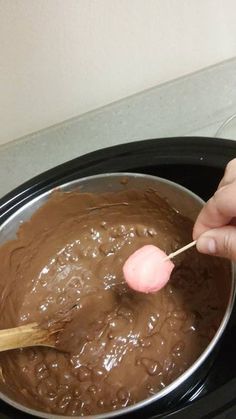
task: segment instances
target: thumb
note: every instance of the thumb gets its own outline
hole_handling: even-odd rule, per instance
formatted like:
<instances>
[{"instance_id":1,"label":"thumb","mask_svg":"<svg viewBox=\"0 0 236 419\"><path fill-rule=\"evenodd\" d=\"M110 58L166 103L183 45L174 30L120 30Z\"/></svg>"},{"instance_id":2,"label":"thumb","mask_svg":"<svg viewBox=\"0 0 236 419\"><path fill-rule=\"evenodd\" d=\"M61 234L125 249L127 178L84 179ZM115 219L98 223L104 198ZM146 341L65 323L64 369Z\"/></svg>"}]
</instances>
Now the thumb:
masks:
<instances>
[{"instance_id":1,"label":"thumb","mask_svg":"<svg viewBox=\"0 0 236 419\"><path fill-rule=\"evenodd\" d=\"M204 233L198 238L197 243L197 248L199 252L222 257L230 259L236 261L236 227L232 226L227 226L209 230Z\"/></svg>"}]
</instances>

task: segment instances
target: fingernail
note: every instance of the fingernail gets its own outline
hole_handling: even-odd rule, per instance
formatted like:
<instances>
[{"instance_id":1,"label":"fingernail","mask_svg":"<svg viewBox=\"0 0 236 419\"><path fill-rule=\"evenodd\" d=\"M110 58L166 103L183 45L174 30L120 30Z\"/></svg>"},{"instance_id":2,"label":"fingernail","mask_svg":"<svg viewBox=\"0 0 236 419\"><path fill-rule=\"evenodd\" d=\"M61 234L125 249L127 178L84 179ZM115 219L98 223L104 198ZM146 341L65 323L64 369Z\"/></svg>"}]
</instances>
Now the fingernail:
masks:
<instances>
[{"instance_id":1,"label":"fingernail","mask_svg":"<svg viewBox=\"0 0 236 419\"><path fill-rule=\"evenodd\" d=\"M212 238L203 236L199 238L197 242L197 248L200 252L210 254L215 254L216 252L216 241Z\"/></svg>"}]
</instances>

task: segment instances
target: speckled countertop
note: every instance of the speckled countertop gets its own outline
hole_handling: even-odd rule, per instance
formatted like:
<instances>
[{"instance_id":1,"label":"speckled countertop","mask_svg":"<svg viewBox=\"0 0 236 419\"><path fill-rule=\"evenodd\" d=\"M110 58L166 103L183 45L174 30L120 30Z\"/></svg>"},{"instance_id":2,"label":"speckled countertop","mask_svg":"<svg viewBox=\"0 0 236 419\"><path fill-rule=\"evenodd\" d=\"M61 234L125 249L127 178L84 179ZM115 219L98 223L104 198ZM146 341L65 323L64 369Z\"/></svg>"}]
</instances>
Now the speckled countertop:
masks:
<instances>
[{"instance_id":1,"label":"speckled countertop","mask_svg":"<svg viewBox=\"0 0 236 419\"><path fill-rule=\"evenodd\" d=\"M89 152L102 148L114 145L142 139L174 136L198 135L203 136L215 136L217 130L227 118L236 112L236 58L217 65L153 88L70 120L4 145L0 146L0 197L25 181L42 172L59 164Z\"/></svg>"}]
</instances>

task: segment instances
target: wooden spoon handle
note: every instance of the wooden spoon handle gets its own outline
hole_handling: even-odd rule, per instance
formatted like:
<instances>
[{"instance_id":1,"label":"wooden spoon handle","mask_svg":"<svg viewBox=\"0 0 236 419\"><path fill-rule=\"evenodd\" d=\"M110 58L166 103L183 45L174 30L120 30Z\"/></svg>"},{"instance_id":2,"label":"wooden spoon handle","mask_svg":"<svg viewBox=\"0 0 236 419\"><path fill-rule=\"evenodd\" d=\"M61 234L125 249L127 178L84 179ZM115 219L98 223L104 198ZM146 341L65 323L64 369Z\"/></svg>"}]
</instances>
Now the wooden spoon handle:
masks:
<instances>
[{"instance_id":1,"label":"wooden spoon handle","mask_svg":"<svg viewBox=\"0 0 236 419\"><path fill-rule=\"evenodd\" d=\"M0 333L0 352L8 350L33 346L53 346L52 342L50 342L50 337L48 331L45 329L40 329L37 323L33 323L24 325L13 328L1 330Z\"/></svg>"}]
</instances>

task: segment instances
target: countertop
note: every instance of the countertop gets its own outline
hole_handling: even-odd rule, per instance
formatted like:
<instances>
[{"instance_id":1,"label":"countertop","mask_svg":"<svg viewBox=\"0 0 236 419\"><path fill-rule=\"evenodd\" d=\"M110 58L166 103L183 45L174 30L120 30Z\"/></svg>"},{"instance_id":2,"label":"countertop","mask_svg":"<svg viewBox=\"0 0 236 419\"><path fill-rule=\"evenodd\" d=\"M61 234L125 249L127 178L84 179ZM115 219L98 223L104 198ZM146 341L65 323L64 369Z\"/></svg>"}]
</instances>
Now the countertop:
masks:
<instances>
[{"instance_id":1,"label":"countertop","mask_svg":"<svg viewBox=\"0 0 236 419\"><path fill-rule=\"evenodd\" d=\"M175 136L214 136L223 122L236 112L236 58L235 58L216 65L158 86L70 120L4 145L0 146L0 176L2 180L0 186L0 197L32 177L59 164L89 152L109 146L145 139Z\"/></svg>"}]
</instances>

